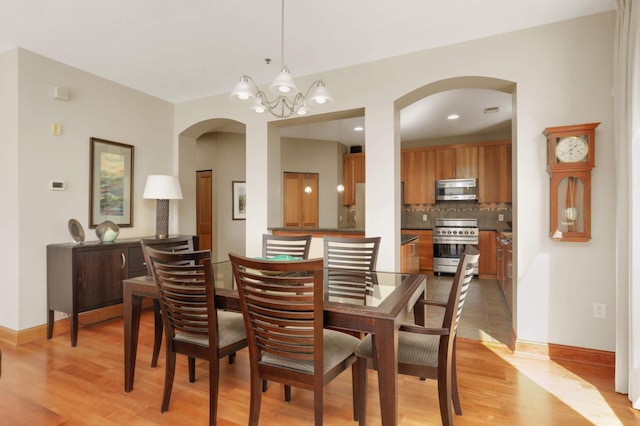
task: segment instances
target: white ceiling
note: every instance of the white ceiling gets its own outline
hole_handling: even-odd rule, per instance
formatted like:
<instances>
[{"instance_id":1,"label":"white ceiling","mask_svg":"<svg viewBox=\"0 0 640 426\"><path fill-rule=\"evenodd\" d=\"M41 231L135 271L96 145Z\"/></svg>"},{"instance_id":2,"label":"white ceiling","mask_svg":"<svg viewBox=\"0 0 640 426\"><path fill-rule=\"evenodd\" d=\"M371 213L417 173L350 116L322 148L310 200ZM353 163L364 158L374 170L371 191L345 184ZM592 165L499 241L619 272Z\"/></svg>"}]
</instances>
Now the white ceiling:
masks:
<instances>
[{"instance_id":1,"label":"white ceiling","mask_svg":"<svg viewBox=\"0 0 640 426\"><path fill-rule=\"evenodd\" d=\"M281 59L281 0L0 0L0 52L20 47L171 102L177 102L229 92L243 73L250 75L260 84L270 82L279 70ZM287 0L285 4L285 52L286 62L294 77L340 68L356 64L616 9L614 0L457 0L437 1L415 0ZM502 100L481 98L477 92L473 97L465 96L465 105L471 107L469 99L476 98L473 113ZM457 124L449 123L429 125L440 133L452 130ZM447 112L426 104L414 108L431 108L434 113ZM411 137L424 138L424 133L414 133ZM272 58L271 65L265 64L265 58ZM443 95L441 101L454 102ZM455 102L450 108L463 107Z\"/></svg>"}]
</instances>

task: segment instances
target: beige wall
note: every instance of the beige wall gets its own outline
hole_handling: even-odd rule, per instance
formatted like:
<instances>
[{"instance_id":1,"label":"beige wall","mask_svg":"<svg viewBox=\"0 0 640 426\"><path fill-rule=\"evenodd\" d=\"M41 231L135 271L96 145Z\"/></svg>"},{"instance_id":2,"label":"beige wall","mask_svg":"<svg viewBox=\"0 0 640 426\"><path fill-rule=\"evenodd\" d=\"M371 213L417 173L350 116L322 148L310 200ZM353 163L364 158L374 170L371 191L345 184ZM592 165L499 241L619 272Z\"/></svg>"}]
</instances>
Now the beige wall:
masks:
<instances>
[{"instance_id":1,"label":"beige wall","mask_svg":"<svg viewBox=\"0 0 640 426\"><path fill-rule=\"evenodd\" d=\"M66 226L69 218L76 218L85 227L86 240L98 240L88 223L89 171L90 137L96 137L135 146L133 202L133 228L121 228L120 237L153 235L155 230L155 201L141 199L147 174L173 174L173 105L166 102L24 50L18 49L3 55L1 61L3 93L0 109L17 109L17 132L3 140L3 173L9 174L4 193L3 224L12 230L0 233L0 255L4 260L16 259L17 274L13 273L13 263L8 262L2 282L3 294L12 294L10 298L0 298L0 326L15 330L22 330L46 323L46 244L72 242ZM66 102L53 99L53 86L60 86L70 89L70 100ZM66 181L66 191L51 191L48 184L52 180ZM53 122L62 123L62 136L53 136L50 130ZM6 84L4 75L18 75L13 83ZM9 94L16 93L8 103L4 98L5 84ZM17 61L6 61L7 55L17 57ZM171 232L177 232L176 225L172 223Z\"/></svg>"},{"instance_id":2,"label":"beige wall","mask_svg":"<svg viewBox=\"0 0 640 426\"><path fill-rule=\"evenodd\" d=\"M614 205L612 105L612 52L615 13L611 12L568 21L322 73L322 77L333 94L334 103L318 112L327 112L365 108L367 186L376 188L367 195L367 234L383 236L379 264L381 269L396 269L399 265L399 157L398 100L440 81L457 77L480 76L509 82L514 95L514 183L516 190L514 210L517 268L517 331L519 339L609 350L615 349L614 224L610 207ZM598 122L596 168L593 172L592 241L583 244L553 242L548 237L549 176L546 172L546 146L542 130L550 126ZM270 117L251 115L244 104L231 101L226 94L176 105L176 144L180 132L201 121L218 117L231 119L247 124L247 181L249 196L254 190L257 198L269 188L267 180L269 163L265 162L272 142L268 132ZM269 203L280 203L279 198L263 197L260 211L247 219L246 246L249 253L259 250L259 235L266 230ZM593 302L607 303L608 315L605 320L592 318ZM304 87L319 76L298 77L297 85Z\"/></svg>"},{"instance_id":3,"label":"beige wall","mask_svg":"<svg viewBox=\"0 0 640 426\"><path fill-rule=\"evenodd\" d=\"M0 247L5 248L0 250L3 274L0 284L2 295L0 299L0 326L12 325L15 330L19 321L20 288L17 284L19 275L19 261L18 250L14 249L19 246L19 212L18 207L19 197L17 189L18 185L18 56L17 49L0 54L0 135L0 146L2 150L0 157L0 191L3 195L2 206L0 210Z\"/></svg>"}]
</instances>

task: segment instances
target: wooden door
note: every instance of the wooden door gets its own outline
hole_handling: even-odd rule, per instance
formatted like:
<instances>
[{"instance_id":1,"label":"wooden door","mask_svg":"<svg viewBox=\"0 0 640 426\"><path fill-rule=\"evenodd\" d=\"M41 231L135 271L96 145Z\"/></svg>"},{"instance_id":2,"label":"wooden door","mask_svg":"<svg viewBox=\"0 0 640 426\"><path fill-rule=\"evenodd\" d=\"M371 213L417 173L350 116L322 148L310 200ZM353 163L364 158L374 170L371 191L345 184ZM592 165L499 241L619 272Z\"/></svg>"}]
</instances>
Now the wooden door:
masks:
<instances>
[{"instance_id":1,"label":"wooden door","mask_svg":"<svg viewBox=\"0 0 640 426\"><path fill-rule=\"evenodd\" d=\"M283 219L284 227L309 228L317 228L319 215L318 210L318 185L319 177L317 173L299 173L285 172L283 180L283 196L284 194ZM311 187L311 193L307 194L303 190L307 185Z\"/></svg>"},{"instance_id":2,"label":"wooden door","mask_svg":"<svg viewBox=\"0 0 640 426\"><path fill-rule=\"evenodd\" d=\"M205 171L197 171L196 188L196 223L198 239L198 250L212 250L212 231L213 227L212 222L212 170Z\"/></svg>"},{"instance_id":3,"label":"wooden door","mask_svg":"<svg viewBox=\"0 0 640 426\"><path fill-rule=\"evenodd\" d=\"M317 228L319 215L318 208L318 174L309 174L305 176L305 180L302 186L303 188L308 185L312 188L312 192L308 194L302 192L301 215L301 227L306 228Z\"/></svg>"},{"instance_id":4,"label":"wooden door","mask_svg":"<svg viewBox=\"0 0 640 426\"><path fill-rule=\"evenodd\" d=\"M284 207L283 224L284 227L300 227L300 217L301 201L304 185L303 187L297 173L289 173L285 172L283 182Z\"/></svg>"}]
</instances>

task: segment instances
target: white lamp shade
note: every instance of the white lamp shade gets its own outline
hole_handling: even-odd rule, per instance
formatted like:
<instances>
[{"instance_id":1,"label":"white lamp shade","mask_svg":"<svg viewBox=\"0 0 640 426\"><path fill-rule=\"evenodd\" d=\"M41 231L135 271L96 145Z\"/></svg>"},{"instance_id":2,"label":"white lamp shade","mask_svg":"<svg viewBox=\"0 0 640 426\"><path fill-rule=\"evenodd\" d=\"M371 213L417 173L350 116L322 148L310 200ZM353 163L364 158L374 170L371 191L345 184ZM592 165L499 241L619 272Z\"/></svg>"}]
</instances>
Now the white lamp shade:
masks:
<instances>
[{"instance_id":1,"label":"white lamp shade","mask_svg":"<svg viewBox=\"0 0 640 426\"><path fill-rule=\"evenodd\" d=\"M148 175L143 195L143 199L181 199L183 198L179 181L178 176L162 175Z\"/></svg>"},{"instance_id":2,"label":"white lamp shade","mask_svg":"<svg viewBox=\"0 0 640 426\"><path fill-rule=\"evenodd\" d=\"M307 107L306 103L303 103L297 111L297 114L300 115L306 115L310 113L312 111Z\"/></svg>"},{"instance_id":3,"label":"white lamp shade","mask_svg":"<svg viewBox=\"0 0 640 426\"><path fill-rule=\"evenodd\" d=\"M297 87L287 67L285 65L281 71L273 82L270 86L270 90L277 95L294 96L298 91Z\"/></svg>"},{"instance_id":4,"label":"white lamp shade","mask_svg":"<svg viewBox=\"0 0 640 426\"><path fill-rule=\"evenodd\" d=\"M249 100L255 96L255 90L250 83L247 77L243 76L237 84L234 89L230 95L230 97L240 100Z\"/></svg>"},{"instance_id":5,"label":"white lamp shade","mask_svg":"<svg viewBox=\"0 0 640 426\"><path fill-rule=\"evenodd\" d=\"M312 88L307 101L313 105L321 105L329 103L333 100L326 87L323 81L316 83L316 85Z\"/></svg>"},{"instance_id":6,"label":"white lamp shade","mask_svg":"<svg viewBox=\"0 0 640 426\"><path fill-rule=\"evenodd\" d=\"M266 111L266 108L262 102L261 98L260 97L256 97L249 109L259 114L260 114Z\"/></svg>"}]
</instances>

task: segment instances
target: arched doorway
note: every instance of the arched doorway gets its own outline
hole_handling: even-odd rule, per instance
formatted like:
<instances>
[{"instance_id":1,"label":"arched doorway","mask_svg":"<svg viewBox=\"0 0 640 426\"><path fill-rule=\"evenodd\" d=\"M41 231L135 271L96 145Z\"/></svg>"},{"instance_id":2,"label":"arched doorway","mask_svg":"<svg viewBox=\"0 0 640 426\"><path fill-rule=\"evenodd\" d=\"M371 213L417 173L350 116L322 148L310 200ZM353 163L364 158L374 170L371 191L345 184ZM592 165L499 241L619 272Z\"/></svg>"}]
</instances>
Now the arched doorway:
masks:
<instances>
[{"instance_id":1,"label":"arched doorway","mask_svg":"<svg viewBox=\"0 0 640 426\"><path fill-rule=\"evenodd\" d=\"M421 227L433 229L439 217L471 217L479 219L480 237L480 250L488 255L480 257L493 263L493 269L477 287L482 306L477 306L472 316L484 317L472 323L466 337L498 340L504 343L513 343L516 327L517 294L515 290L517 238L516 224L511 219L516 217L517 197L515 192L516 160L517 148L515 122L515 104L516 83L487 77L467 76L447 79L428 84L409 93L397 100L395 105L400 114L402 149L428 147L453 147L436 152L460 151L471 145L482 153L492 151L494 144L508 142L508 155L503 153L497 167L508 160L509 198L488 202L446 203L430 205L403 205L403 228ZM446 122L447 115L455 112L468 115L477 114L472 123L478 128L469 127L461 131L459 126ZM412 132L405 127L410 120L423 120L421 124L434 127L426 131L416 131L415 134L432 134L428 139L412 140L409 136ZM478 99L500 99L503 117L482 123L482 114L495 114L494 104L483 105ZM501 281L502 262L512 266L508 277ZM508 235L513 245L502 247L500 243L502 235ZM503 306L490 306L495 303L504 296ZM439 280L435 278L431 282L436 288ZM487 176L481 176L485 183L490 181ZM487 312L492 312L493 317L487 316ZM502 319L507 314L506 321Z\"/></svg>"},{"instance_id":2,"label":"arched doorway","mask_svg":"<svg viewBox=\"0 0 640 426\"><path fill-rule=\"evenodd\" d=\"M245 125L229 119L210 119L194 124L180 133L178 148L179 174L183 192L183 200L179 205L180 229L190 230L195 233L198 229L198 200L207 197L198 197L198 177L202 175L202 171L211 170L210 185L211 217L202 220L210 219L211 229L211 247L213 258L219 260L225 260L228 252L244 253L245 220L233 220L232 202L232 182L244 181L246 160L245 141Z\"/></svg>"}]
</instances>

